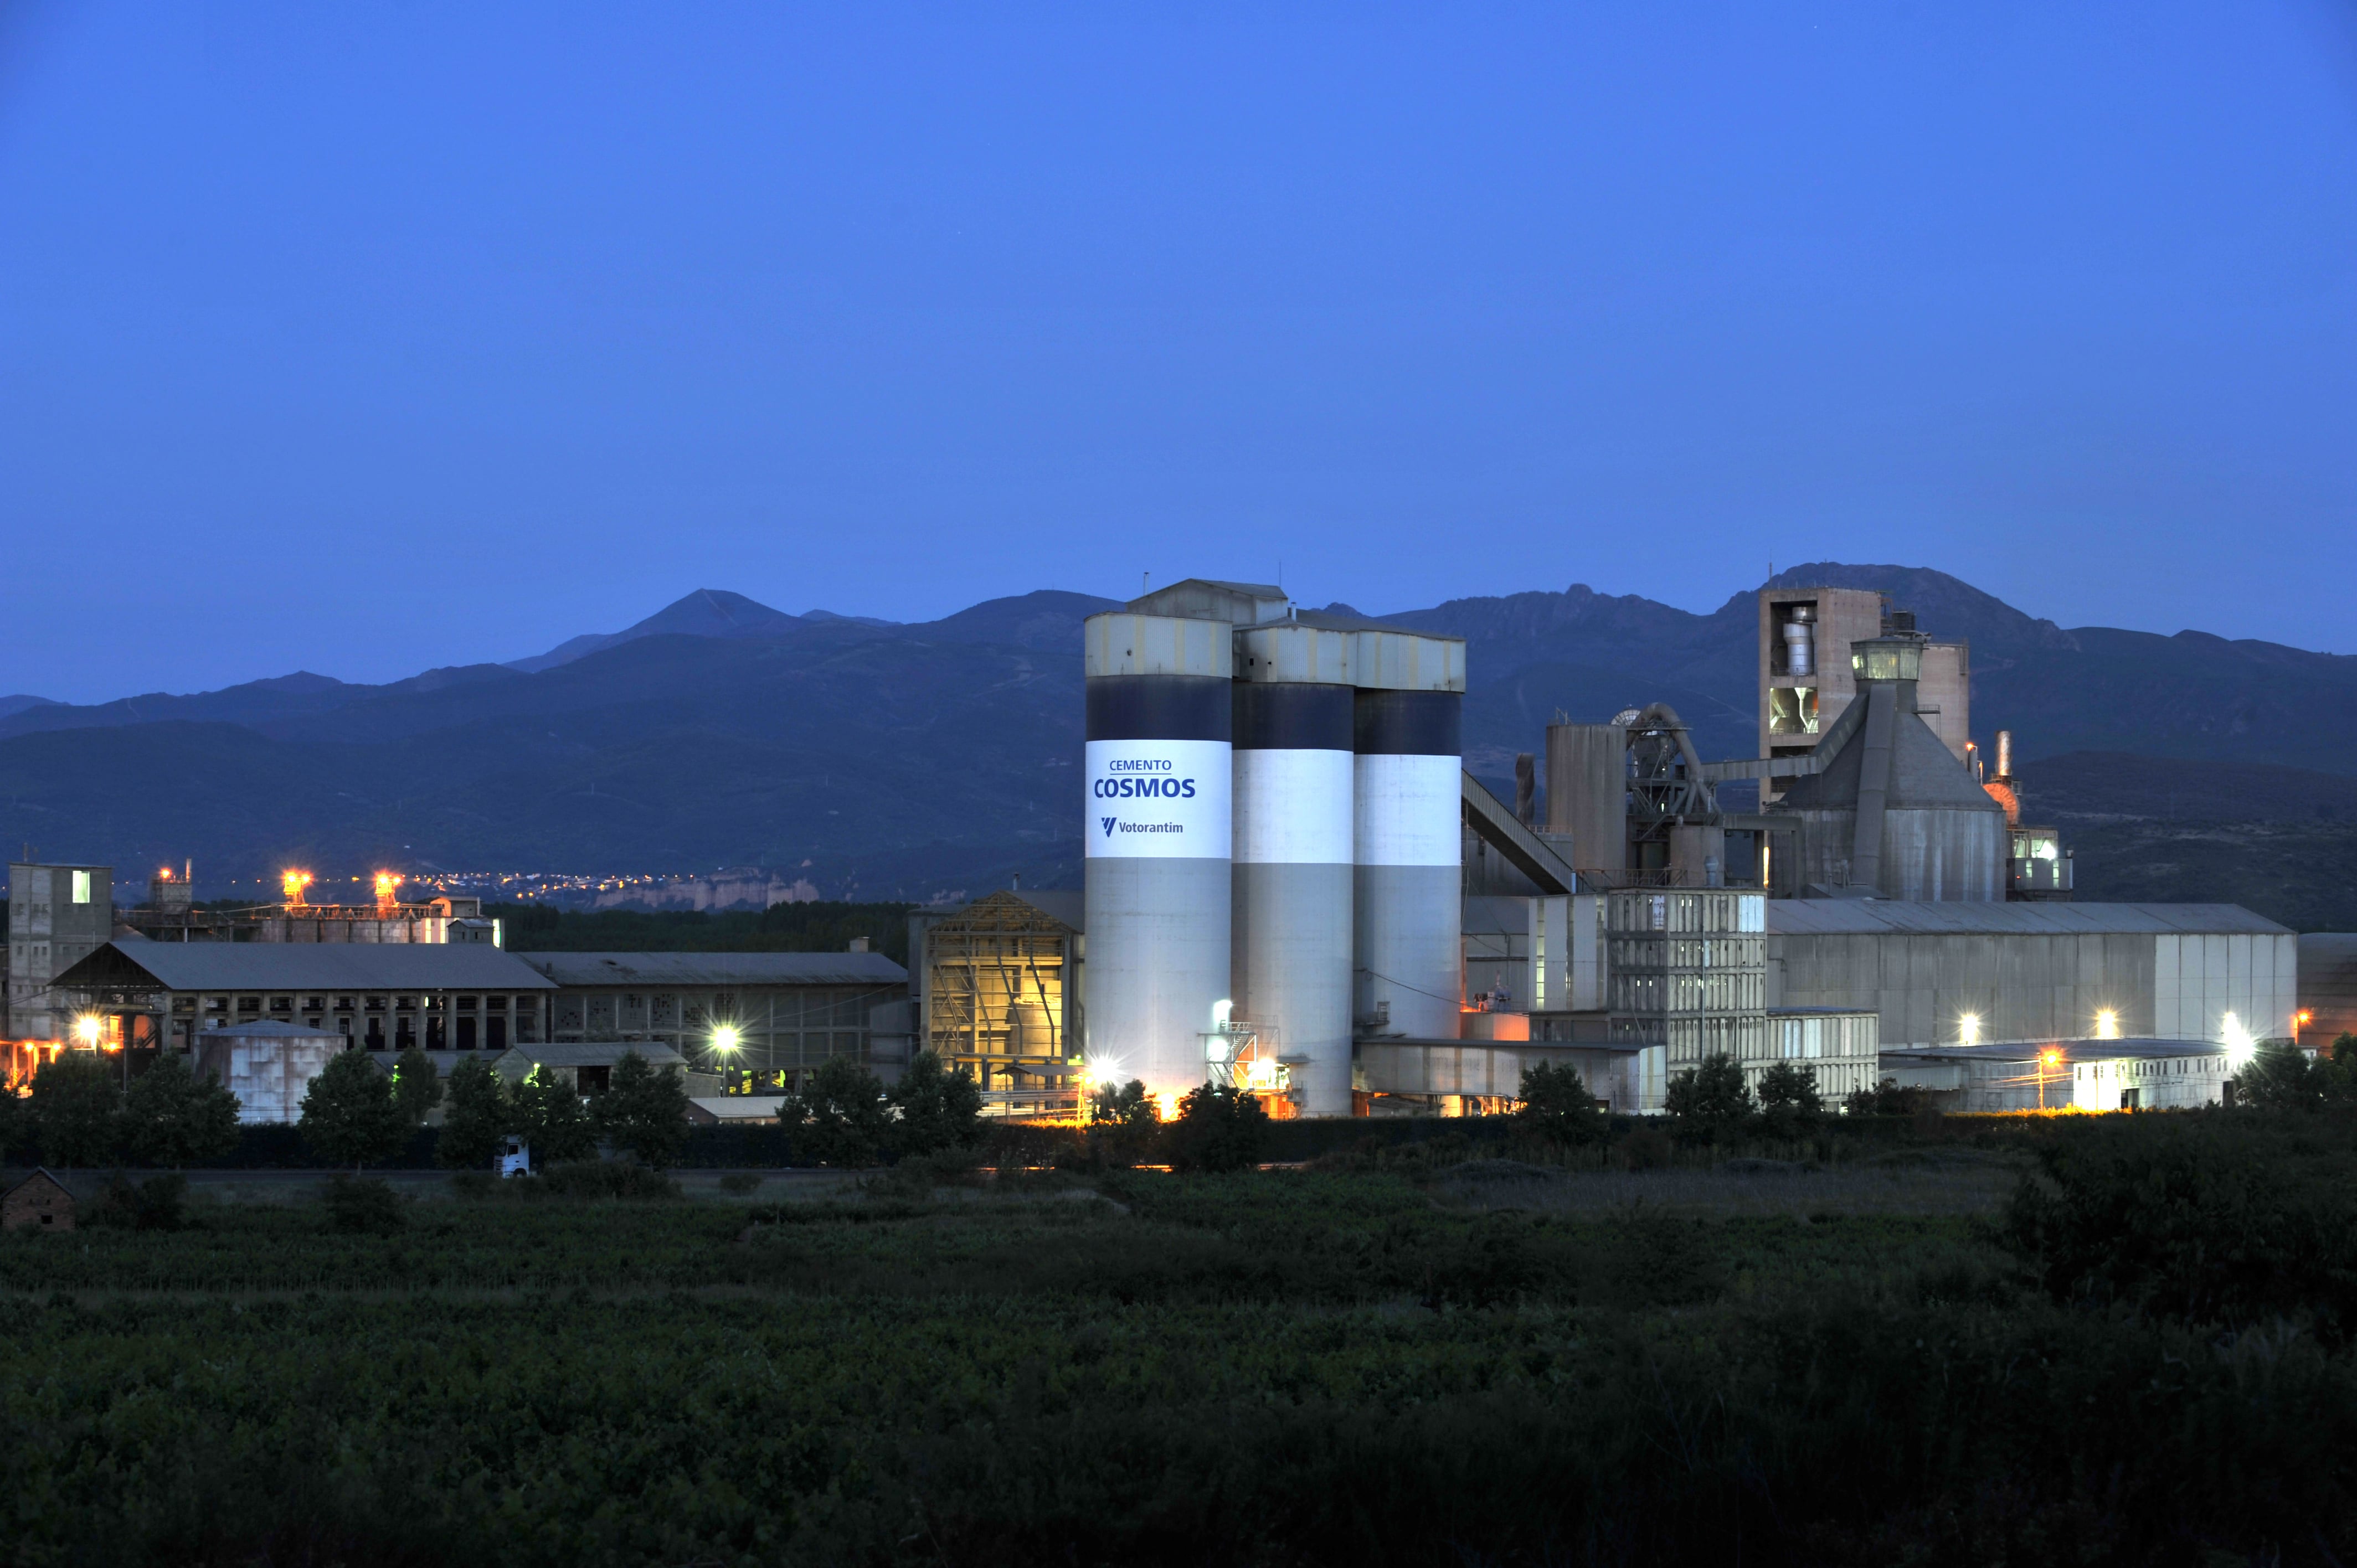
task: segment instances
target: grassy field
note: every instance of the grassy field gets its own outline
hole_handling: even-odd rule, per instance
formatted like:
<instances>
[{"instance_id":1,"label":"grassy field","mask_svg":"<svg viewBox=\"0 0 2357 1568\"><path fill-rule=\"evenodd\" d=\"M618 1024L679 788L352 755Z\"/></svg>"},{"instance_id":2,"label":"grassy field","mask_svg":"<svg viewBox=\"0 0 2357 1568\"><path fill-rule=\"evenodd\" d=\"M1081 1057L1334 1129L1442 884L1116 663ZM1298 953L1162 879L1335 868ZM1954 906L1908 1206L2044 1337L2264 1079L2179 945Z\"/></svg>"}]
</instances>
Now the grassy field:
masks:
<instances>
[{"instance_id":1,"label":"grassy field","mask_svg":"<svg viewBox=\"0 0 2357 1568\"><path fill-rule=\"evenodd\" d=\"M1018 1175L940 1183L943 1170L770 1178L741 1196L698 1176L681 1197L629 1202L484 1196L416 1177L390 1234L338 1231L310 1179L222 1180L192 1188L187 1229L0 1237L0 1421L11 1484L0 1495L0 1559L9 1563L2252 1563L2349 1561L2357 1381L2338 1319L2291 1308L2225 1323L2129 1298L2059 1299L2007 1208L2030 1156L1932 1142L1828 1169L1755 1159L1704 1169L1569 1171L1496 1157L1394 1167L1363 1159L1230 1176ZM2194 1156L2225 1171L2279 1167L2232 1140ZM2337 1125L2292 1151L2337 1173L2347 1139ZM2063 1165L2035 1178L2066 1196L2082 1178Z\"/></svg>"}]
</instances>

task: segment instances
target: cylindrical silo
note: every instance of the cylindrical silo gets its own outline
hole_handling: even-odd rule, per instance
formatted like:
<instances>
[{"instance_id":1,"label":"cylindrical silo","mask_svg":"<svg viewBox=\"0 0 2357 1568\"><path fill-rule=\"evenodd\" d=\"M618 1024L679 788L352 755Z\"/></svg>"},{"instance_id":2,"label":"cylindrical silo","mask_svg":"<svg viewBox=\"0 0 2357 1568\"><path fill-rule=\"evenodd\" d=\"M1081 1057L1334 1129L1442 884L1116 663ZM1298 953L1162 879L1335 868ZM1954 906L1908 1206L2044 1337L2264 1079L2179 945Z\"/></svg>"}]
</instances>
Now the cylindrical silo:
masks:
<instances>
[{"instance_id":1,"label":"cylindrical silo","mask_svg":"<svg viewBox=\"0 0 2357 1568\"><path fill-rule=\"evenodd\" d=\"M1354 694L1350 681L1355 634L1292 622L1238 629L1233 698L1234 781L1232 980L1235 1017L1257 1026L1289 1065L1300 1112L1311 1116L1345 1116L1351 1111L1354 832Z\"/></svg>"},{"instance_id":2,"label":"cylindrical silo","mask_svg":"<svg viewBox=\"0 0 2357 1568\"><path fill-rule=\"evenodd\" d=\"M1465 679L1465 646L1461 639L1371 630L1357 632L1354 651L1354 896L1357 1012L1361 1018L1386 1017L1381 1031L1423 1038L1458 1038L1462 986L1461 888L1461 710Z\"/></svg>"},{"instance_id":3,"label":"cylindrical silo","mask_svg":"<svg viewBox=\"0 0 2357 1568\"><path fill-rule=\"evenodd\" d=\"M1139 1079L1167 1104L1206 1080L1203 1036L1221 1023L1230 998L1232 630L1225 623L1114 611L1089 618L1085 625L1085 1050L1092 1072Z\"/></svg>"}]
</instances>

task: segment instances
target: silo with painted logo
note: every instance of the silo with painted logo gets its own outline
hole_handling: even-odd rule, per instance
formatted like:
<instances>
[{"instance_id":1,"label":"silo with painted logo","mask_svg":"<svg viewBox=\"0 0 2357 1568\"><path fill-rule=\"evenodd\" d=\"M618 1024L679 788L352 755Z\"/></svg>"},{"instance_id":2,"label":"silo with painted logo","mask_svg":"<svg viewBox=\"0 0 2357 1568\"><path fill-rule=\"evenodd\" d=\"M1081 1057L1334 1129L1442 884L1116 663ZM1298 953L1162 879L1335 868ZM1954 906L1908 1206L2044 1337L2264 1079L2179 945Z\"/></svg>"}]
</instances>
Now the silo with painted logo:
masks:
<instances>
[{"instance_id":1,"label":"silo with painted logo","mask_svg":"<svg viewBox=\"0 0 2357 1568\"><path fill-rule=\"evenodd\" d=\"M1355 1006L1361 1025L1371 1033L1441 1039L1459 1038L1462 990L1461 885L1462 757L1461 713L1466 671L1463 639L1369 628L1356 632L1353 654L1354 714Z\"/></svg>"},{"instance_id":2,"label":"silo with painted logo","mask_svg":"<svg viewBox=\"0 0 2357 1568\"><path fill-rule=\"evenodd\" d=\"M1356 634L1296 621L1238 628L1235 639L1232 984L1234 1017L1254 1027L1262 1079L1282 1065L1297 1112L1311 1116L1347 1116L1351 1111L1352 970L1355 792L1353 660Z\"/></svg>"},{"instance_id":3,"label":"silo with painted logo","mask_svg":"<svg viewBox=\"0 0 2357 1568\"><path fill-rule=\"evenodd\" d=\"M1233 631L1226 621L1116 610L1085 621L1085 915L1084 1047L1090 1076L1140 1079L1170 1108L1179 1095L1205 1081L1204 1036L1223 1022L1230 1004Z\"/></svg>"}]
</instances>

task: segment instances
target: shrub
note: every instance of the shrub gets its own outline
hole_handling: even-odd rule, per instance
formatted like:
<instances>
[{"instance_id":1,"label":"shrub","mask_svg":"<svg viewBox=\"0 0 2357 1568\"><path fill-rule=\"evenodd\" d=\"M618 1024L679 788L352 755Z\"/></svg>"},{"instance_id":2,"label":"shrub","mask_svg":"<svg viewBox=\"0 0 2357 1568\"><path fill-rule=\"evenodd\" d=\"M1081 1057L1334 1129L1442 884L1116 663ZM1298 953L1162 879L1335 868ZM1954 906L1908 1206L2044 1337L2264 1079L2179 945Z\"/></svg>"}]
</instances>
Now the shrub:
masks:
<instances>
[{"instance_id":1,"label":"shrub","mask_svg":"<svg viewBox=\"0 0 2357 1568\"><path fill-rule=\"evenodd\" d=\"M1900 1086L1894 1079L1879 1080L1873 1088L1854 1090L1845 1098L1844 1108L1846 1114L1905 1117L1919 1117L1922 1112L1932 1108L1928 1094L1921 1089Z\"/></svg>"},{"instance_id":2,"label":"shrub","mask_svg":"<svg viewBox=\"0 0 2357 1568\"><path fill-rule=\"evenodd\" d=\"M1759 1095L1765 1130L1772 1136L1790 1140L1805 1134L1814 1127L1824 1114L1824 1102L1815 1082L1813 1068L1781 1062L1770 1067L1762 1076Z\"/></svg>"},{"instance_id":3,"label":"shrub","mask_svg":"<svg viewBox=\"0 0 2357 1568\"><path fill-rule=\"evenodd\" d=\"M512 1183L523 1193L587 1198L652 1199L678 1198L682 1192L676 1182L653 1168L630 1162L590 1160L550 1165L538 1176Z\"/></svg>"},{"instance_id":4,"label":"shrub","mask_svg":"<svg viewBox=\"0 0 2357 1568\"><path fill-rule=\"evenodd\" d=\"M1180 1101L1178 1117L1165 1132L1164 1142L1173 1168L1179 1171L1215 1172L1248 1169L1257 1165L1266 1141L1269 1120L1257 1097L1249 1091L1208 1083L1188 1092Z\"/></svg>"},{"instance_id":5,"label":"shrub","mask_svg":"<svg viewBox=\"0 0 2357 1568\"><path fill-rule=\"evenodd\" d=\"M2059 1301L2123 1305L2198 1325L2244 1326L2277 1316L2311 1317L2326 1339L2343 1339L2357 1330L2357 1215L2344 1187L2270 1160L2245 1129L2109 1118L2071 1128L2040 1152L2040 1176L2025 1179L2008 1204L1998 1233L2003 1244L2032 1267L2041 1285Z\"/></svg>"},{"instance_id":6,"label":"shrub","mask_svg":"<svg viewBox=\"0 0 2357 1568\"><path fill-rule=\"evenodd\" d=\"M1671 1138L1657 1126L1641 1122L1621 1138L1615 1150L1619 1162L1627 1169L1640 1171L1663 1168L1671 1164L1674 1155L1674 1145Z\"/></svg>"},{"instance_id":7,"label":"shrub","mask_svg":"<svg viewBox=\"0 0 2357 1568\"><path fill-rule=\"evenodd\" d=\"M238 1146L240 1101L210 1073L200 1081L190 1072L185 1057L165 1050L134 1080L124 1101L125 1141L133 1155L147 1163L176 1167L216 1158Z\"/></svg>"},{"instance_id":8,"label":"shrub","mask_svg":"<svg viewBox=\"0 0 2357 1568\"><path fill-rule=\"evenodd\" d=\"M151 1231L181 1230L185 1222L184 1205L187 1185L185 1176L176 1172L135 1182L118 1172L110 1180L89 1219L92 1225Z\"/></svg>"},{"instance_id":9,"label":"shrub","mask_svg":"<svg viewBox=\"0 0 2357 1568\"><path fill-rule=\"evenodd\" d=\"M2331 1070L2287 1041L2270 1041L2260 1045L2237 1079L2237 1098L2240 1102L2258 1108L2311 1110L2324 1102Z\"/></svg>"},{"instance_id":10,"label":"shrub","mask_svg":"<svg viewBox=\"0 0 2357 1568\"><path fill-rule=\"evenodd\" d=\"M444 1088L431 1057L423 1049L414 1046L401 1053L395 1062L393 1078L395 1099L406 1124L412 1128L424 1124L429 1112L444 1100Z\"/></svg>"},{"instance_id":11,"label":"shrub","mask_svg":"<svg viewBox=\"0 0 2357 1568\"><path fill-rule=\"evenodd\" d=\"M585 1159L596 1154L597 1133L576 1090L542 1067L535 1067L530 1078L509 1091L508 1129L526 1137L534 1165L553 1165Z\"/></svg>"},{"instance_id":12,"label":"shrub","mask_svg":"<svg viewBox=\"0 0 2357 1568\"><path fill-rule=\"evenodd\" d=\"M327 1163L358 1168L390 1158L406 1144L411 1130L394 1100L392 1083L361 1049L349 1049L335 1057L307 1089L297 1125L306 1143Z\"/></svg>"},{"instance_id":13,"label":"shrub","mask_svg":"<svg viewBox=\"0 0 2357 1568\"><path fill-rule=\"evenodd\" d=\"M514 1113L503 1080L483 1061L467 1061L456 1068L447 1080L446 1098L447 1105L436 1149L436 1164L461 1170L486 1167L500 1151L507 1133L522 1130L514 1124Z\"/></svg>"},{"instance_id":14,"label":"shrub","mask_svg":"<svg viewBox=\"0 0 2357 1568\"><path fill-rule=\"evenodd\" d=\"M1667 1087L1664 1107L1672 1120L1674 1136L1684 1142L1715 1143L1738 1132L1751 1119L1755 1107L1739 1066L1729 1056L1720 1054L1708 1057L1699 1067L1676 1073Z\"/></svg>"},{"instance_id":15,"label":"shrub","mask_svg":"<svg viewBox=\"0 0 2357 1568\"><path fill-rule=\"evenodd\" d=\"M732 1172L719 1177L718 1185L725 1191L737 1196L748 1195L758 1189L763 1179L759 1174L748 1172Z\"/></svg>"},{"instance_id":16,"label":"shrub","mask_svg":"<svg viewBox=\"0 0 2357 1568\"><path fill-rule=\"evenodd\" d=\"M609 1089L593 1102L591 1122L616 1147L629 1152L646 1166L661 1169L676 1164L686 1136L687 1098L680 1069L669 1065L658 1071L639 1052L626 1051L614 1070Z\"/></svg>"},{"instance_id":17,"label":"shrub","mask_svg":"<svg viewBox=\"0 0 2357 1568\"><path fill-rule=\"evenodd\" d=\"M1572 1065L1542 1063L1525 1069L1521 1085L1522 1105L1514 1114L1521 1126L1543 1141L1560 1145L1587 1145L1602 1141L1609 1133L1609 1119L1599 1110L1579 1070Z\"/></svg>"},{"instance_id":18,"label":"shrub","mask_svg":"<svg viewBox=\"0 0 2357 1568\"><path fill-rule=\"evenodd\" d=\"M1160 1108L1140 1080L1134 1079L1118 1087L1107 1082L1099 1086L1091 1097L1085 1161L1090 1165L1125 1167L1149 1161L1161 1123Z\"/></svg>"},{"instance_id":19,"label":"shrub","mask_svg":"<svg viewBox=\"0 0 2357 1568\"><path fill-rule=\"evenodd\" d=\"M332 1229L341 1232L388 1235L400 1230L407 1223L405 1202L382 1178L368 1178L339 1173L329 1179L323 1197Z\"/></svg>"},{"instance_id":20,"label":"shrub","mask_svg":"<svg viewBox=\"0 0 2357 1568\"><path fill-rule=\"evenodd\" d=\"M67 1049L37 1069L28 1107L38 1144L47 1163L65 1167L106 1165L114 1159L122 1145L121 1093L116 1068L93 1053Z\"/></svg>"},{"instance_id":21,"label":"shrub","mask_svg":"<svg viewBox=\"0 0 2357 1568\"><path fill-rule=\"evenodd\" d=\"M975 1143L980 1135L981 1090L972 1072L963 1065L950 1072L938 1054L927 1049L918 1053L888 1098L900 1112L893 1141L902 1153L921 1155Z\"/></svg>"},{"instance_id":22,"label":"shrub","mask_svg":"<svg viewBox=\"0 0 2357 1568\"><path fill-rule=\"evenodd\" d=\"M846 1058L830 1058L809 1074L801 1090L780 1106L780 1121L796 1128L796 1141L817 1164L839 1166L859 1166L876 1164L892 1131L883 1085L864 1066Z\"/></svg>"}]
</instances>

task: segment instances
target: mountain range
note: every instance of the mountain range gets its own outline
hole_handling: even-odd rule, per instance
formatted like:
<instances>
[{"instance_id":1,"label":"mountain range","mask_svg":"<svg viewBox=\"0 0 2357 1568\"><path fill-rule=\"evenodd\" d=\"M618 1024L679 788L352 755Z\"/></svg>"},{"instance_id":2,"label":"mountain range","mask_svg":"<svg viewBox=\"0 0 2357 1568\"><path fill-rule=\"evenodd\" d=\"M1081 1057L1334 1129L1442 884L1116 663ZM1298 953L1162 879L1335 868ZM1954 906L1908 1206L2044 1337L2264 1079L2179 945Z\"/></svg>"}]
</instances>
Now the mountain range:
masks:
<instances>
[{"instance_id":1,"label":"mountain range","mask_svg":"<svg viewBox=\"0 0 2357 1568\"><path fill-rule=\"evenodd\" d=\"M745 865L796 871L831 896L923 897L1021 875L1034 886L1077 883L1082 619L1116 601L1054 590L989 601L930 623L780 612L736 593L702 589L619 632L579 636L533 660L441 668L379 686L301 672L188 696L155 693L92 705L0 698L0 843L31 842L44 855L134 865L196 859L203 875L255 876L289 862L431 870L694 871ZM1948 575L1924 568L1813 563L1781 572L1770 585L1879 588L1933 635L1971 639L1975 735L2012 728L2033 811L2089 825L2162 819L2334 823L2357 817L2357 659L2189 631L2171 636L2038 620ZM1655 700L1678 708L1707 757L1753 753L1756 607L1748 592L1707 614L1575 586L1456 601L1381 618L1469 640L1468 766L1505 789L1516 751L1542 749L1544 725L1558 711L1587 719Z\"/></svg>"}]
</instances>

